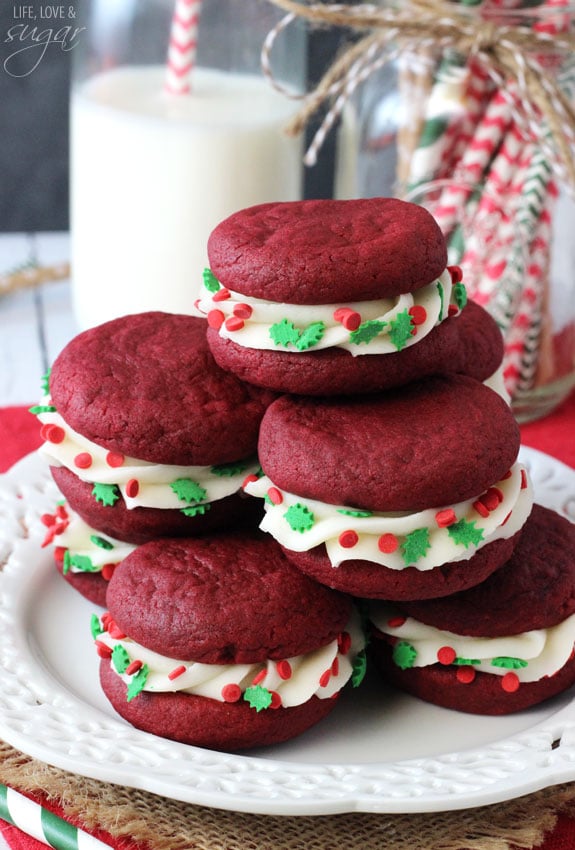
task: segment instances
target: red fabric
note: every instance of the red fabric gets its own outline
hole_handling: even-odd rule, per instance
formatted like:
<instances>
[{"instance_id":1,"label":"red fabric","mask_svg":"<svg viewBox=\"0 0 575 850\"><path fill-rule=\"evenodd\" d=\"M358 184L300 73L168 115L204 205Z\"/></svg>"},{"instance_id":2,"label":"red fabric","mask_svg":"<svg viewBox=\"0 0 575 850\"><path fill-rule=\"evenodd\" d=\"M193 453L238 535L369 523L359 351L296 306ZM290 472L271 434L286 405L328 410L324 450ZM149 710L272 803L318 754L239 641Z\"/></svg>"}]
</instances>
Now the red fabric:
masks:
<instances>
[{"instance_id":1,"label":"red fabric","mask_svg":"<svg viewBox=\"0 0 575 850\"><path fill-rule=\"evenodd\" d=\"M575 469L575 392L561 407L546 418L521 426L522 444L541 450ZM37 448L41 442L37 419L24 407L0 408L0 472L7 470L16 461ZM572 850L575 846L575 819L560 815L555 829L546 838L539 850ZM0 820L0 832L12 850L40 850L46 846ZM145 850L141 847L128 840L113 841L109 836L100 833L97 837L117 850ZM41 798L37 800L61 816L61 811ZM83 824L75 823L81 828Z\"/></svg>"}]
</instances>

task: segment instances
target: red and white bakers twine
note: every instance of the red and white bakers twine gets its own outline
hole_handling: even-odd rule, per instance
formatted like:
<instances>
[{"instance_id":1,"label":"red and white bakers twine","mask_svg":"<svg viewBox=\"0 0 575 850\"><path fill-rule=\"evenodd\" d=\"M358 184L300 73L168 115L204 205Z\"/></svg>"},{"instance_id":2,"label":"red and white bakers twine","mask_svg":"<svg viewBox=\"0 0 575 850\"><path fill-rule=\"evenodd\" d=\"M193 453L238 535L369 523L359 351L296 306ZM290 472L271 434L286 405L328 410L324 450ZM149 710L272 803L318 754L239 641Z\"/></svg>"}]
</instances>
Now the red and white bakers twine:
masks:
<instances>
[{"instance_id":1,"label":"red and white bakers twine","mask_svg":"<svg viewBox=\"0 0 575 850\"><path fill-rule=\"evenodd\" d=\"M192 74L195 65L197 49L198 29L202 0L176 0L171 27L166 69L165 88L166 93L180 95L189 93L192 88L191 82Z\"/></svg>"}]
</instances>

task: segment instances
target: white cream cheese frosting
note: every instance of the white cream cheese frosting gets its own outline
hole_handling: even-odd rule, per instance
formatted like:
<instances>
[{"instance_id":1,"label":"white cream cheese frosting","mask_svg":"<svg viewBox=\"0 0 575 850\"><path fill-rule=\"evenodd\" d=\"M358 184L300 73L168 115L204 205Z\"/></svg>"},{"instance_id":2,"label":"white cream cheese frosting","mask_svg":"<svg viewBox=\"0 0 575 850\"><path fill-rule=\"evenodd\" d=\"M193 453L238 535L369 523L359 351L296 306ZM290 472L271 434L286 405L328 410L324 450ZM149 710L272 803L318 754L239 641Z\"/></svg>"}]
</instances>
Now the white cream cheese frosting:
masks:
<instances>
[{"instance_id":1,"label":"white cream cheese frosting","mask_svg":"<svg viewBox=\"0 0 575 850\"><path fill-rule=\"evenodd\" d=\"M120 633L108 614L102 616L92 615L92 631L100 657L109 657L114 670L128 686L128 699L143 690L153 692L181 692L209 698L223 702L245 699L255 707L293 707L308 701L314 695L321 699L332 698L351 679L353 684L359 684L364 673L364 653L365 641L358 612L354 609L345 631L328 644L308 653L277 661L273 660L250 664L209 664L170 658L148 649Z\"/></svg>"},{"instance_id":2,"label":"white cream cheese frosting","mask_svg":"<svg viewBox=\"0 0 575 850\"><path fill-rule=\"evenodd\" d=\"M354 355L393 353L415 344L428 335L433 328L450 316L459 313L466 302L465 289L458 276L446 268L439 278L413 292L379 300L317 305L302 305L274 302L244 295L222 287L210 271L206 270L200 296L196 303L197 309L206 316L211 327L216 328L221 336L247 348L265 350L283 350L293 353L320 350L333 347L342 348Z\"/></svg>"},{"instance_id":3,"label":"white cream cheese frosting","mask_svg":"<svg viewBox=\"0 0 575 850\"><path fill-rule=\"evenodd\" d=\"M499 539L508 539L520 530L530 514L533 503L533 492L526 469L517 461L506 476L476 498L452 505L412 513L364 511L300 497L279 488L266 475L246 481L245 492L265 500L265 514L259 528L269 533L285 548L297 552L307 551L324 543L332 566L336 569L343 561L359 559L376 563L391 569L400 570L408 566L424 571L449 562L470 559L480 547Z\"/></svg>"},{"instance_id":4,"label":"white cream cheese frosting","mask_svg":"<svg viewBox=\"0 0 575 850\"><path fill-rule=\"evenodd\" d=\"M100 486L95 488L95 499L112 504L120 496L128 509L139 507L182 510L191 515L204 512L209 504L240 491L246 475L257 469L257 462L253 459L236 463L210 466L190 466L158 464L111 452L91 441L72 429L47 401L38 409L37 416L43 424L41 433L45 441L39 450L52 466L62 466L70 470L82 480Z\"/></svg>"},{"instance_id":5,"label":"white cream cheese frosting","mask_svg":"<svg viewBox=\"0 0 575 850\"><path fill-rule=\"evenodd\" d=\"M503 677L511 672L519 683L537 681L546 676L551 676L563 667L571 656L575 641L575 613L551 628L533 630L515 635L496 637L474 637L461 635L426 625L410 617L402 617L393 606L386 603L370 603L369 618L379 632L392 638L394 643L393 655L395 663L403 669L410 667L423 667L439 663L455 665Z\"/></svg>"},{"instance_id":6,"label":"white cream cheese frosting","mask_svg":"<svg viewBox=\"0 0 575 850\"><path fill-rule=\"evenodd\" d=\"M136 548L136 546L116 539L91 527L63 501L58 505L54 515L43 515L42 520L48 528L46 543L52 543L57 547L63 549L63 573L101 573L103 568L116 566Z\"/></svg>"}]
</instances>

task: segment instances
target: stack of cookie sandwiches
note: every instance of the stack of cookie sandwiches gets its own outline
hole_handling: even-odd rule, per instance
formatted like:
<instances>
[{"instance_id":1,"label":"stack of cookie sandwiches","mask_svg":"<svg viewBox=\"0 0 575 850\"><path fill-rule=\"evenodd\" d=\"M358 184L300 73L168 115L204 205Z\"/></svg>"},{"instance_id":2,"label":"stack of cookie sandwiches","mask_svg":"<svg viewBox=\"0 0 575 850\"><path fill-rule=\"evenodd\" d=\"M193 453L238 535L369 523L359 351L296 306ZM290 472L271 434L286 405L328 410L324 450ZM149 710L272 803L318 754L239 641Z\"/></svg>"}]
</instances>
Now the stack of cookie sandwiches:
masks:
<instances>
[{"instance_id":1,"label":"stack of cookie sandwiches","mask_svg":"<svg viewBox=\"0 0 575 850\"><path fill-rule=\"evenodd\" d=\"M274 539L257 529L263 513L260 502L244 494L241 484L258 470L257 449L260 423L266 409L278 394L244 382L217 366L207 345L204 319L156 312L122 317L77 335L57 357L47 379L43 403L34 409L41 421L42 449L63 499L52 514L41 518L47 527L45 544L54 546L55 561L64 578L84 596L106 610L93 616L92 631L99 656L102 688L119 714L141 729L186 743L227 750L277 743L296 736L331 712L345 683L359 684L365 668L364 633L351 598L319 584L293 567Z\"/></svg>"},{"instance_id":2,"label":"stack of cookie sandwiches","mask_svg":"<svg viewBox=\"0 0 575 850\"><path fill-rule=\"evenodd\" d=\"M447 266L446 246L437 223L423 208L393 199L266 204L236 213L213 230L208 247L210 262L198 308L207 316L209 345L220 366L248 382L283 394L268 407L261 422L258 451L262 472L250 476L244 490L264 501L265 515L260 527L279 542L287 558L302 572L325 586L367 601L372 634L371 652L386 679L426 700L462 710L498 714L525 708L575 683L574 641L575 577L572 550L573 526L559 515L534 504L528 472L518 460L520 435L500 377L503 346L500 331L482 307L467 301L460 268ZM537 607L535 601L551 581L558 588L551 603Z\"/></svg>"}]
</instances>

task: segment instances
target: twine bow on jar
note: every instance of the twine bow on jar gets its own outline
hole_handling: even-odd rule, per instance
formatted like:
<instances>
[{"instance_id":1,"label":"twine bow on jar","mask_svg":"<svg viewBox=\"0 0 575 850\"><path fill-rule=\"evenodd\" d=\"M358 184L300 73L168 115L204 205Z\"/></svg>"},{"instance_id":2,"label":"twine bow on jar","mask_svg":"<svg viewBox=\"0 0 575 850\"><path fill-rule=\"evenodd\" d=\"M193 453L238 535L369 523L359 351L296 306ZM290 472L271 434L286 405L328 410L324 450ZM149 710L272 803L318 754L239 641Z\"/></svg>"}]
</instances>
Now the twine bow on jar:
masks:
<instances>
[{"instance_id":1,"label":"twine bow on jar","mask_svg":"<svg viewBox=\"0 0 575 850\"><path fill-rule=\"evenodd\" d=\"M274 42L281 31L297 17L315 26L339 26L367 34L347 48L328 70L315 89L305 97L302 108L286 129L291 134L298 135L325 102L330 106L306 154L305 163L313 166L325 137L341 113L348 99L360 83L402 51L425 54L429 49L443 51L450 49L465 57L476 57L498 86L505 87L510 83L519 90L519 97L514 98L515 119L525 132L534 135L549 154L556 173L575 190L575 161L572 150L575 140L575 112L569 93L565 93L555 73L556 57L571 57L575 50L575 34L564 31L561 21L552 27L532 25L526 10L519 10L508 24L509 10L503 12L504 22L490 19L484 11L480 14L465 4L440 0L409 0L394 7L365 4L307 4L292 0L269 0L288 14L267 37L262 53L262 66L274 85L270 56ZM563 17L559 8L554 11L557 20Z\"/></svg>"}]
</instances>

